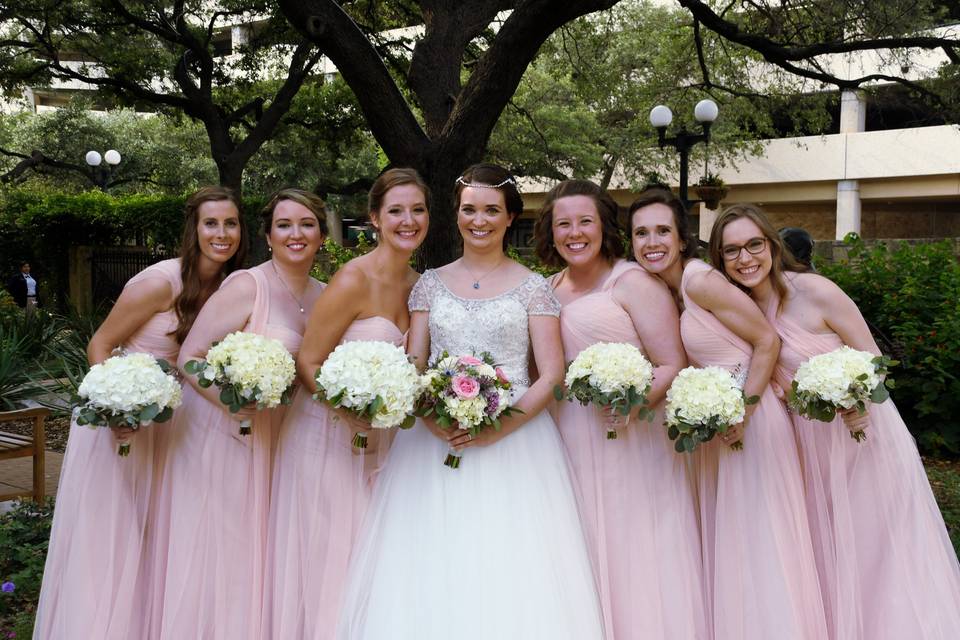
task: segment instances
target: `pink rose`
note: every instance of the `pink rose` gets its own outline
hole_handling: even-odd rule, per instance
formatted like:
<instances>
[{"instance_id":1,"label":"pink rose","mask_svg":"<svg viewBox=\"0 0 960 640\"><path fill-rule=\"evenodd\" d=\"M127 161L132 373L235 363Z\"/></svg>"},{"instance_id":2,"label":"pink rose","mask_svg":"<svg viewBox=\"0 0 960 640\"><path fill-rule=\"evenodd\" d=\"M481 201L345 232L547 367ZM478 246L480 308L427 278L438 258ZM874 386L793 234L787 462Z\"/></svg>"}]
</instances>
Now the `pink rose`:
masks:
<instances>
[{"instance_id":1,"label":"pink rose","mask_svg":"<svg viewBox=\"0 0 960 640\"><path fill-rule=\"evenodd\" d=\"M483 364L482 360L472 356L461 356L458 362L466 366L478 366Z\"/></svg>"},{"instance_id":2,"label":"pink rose","mask_svg":"<svg viewBox=\"0 0 960 640\"><path fill-rule=\"evenodd\" d=\"M509 380L503 371L500 367L495 367L495 371L497 379L504 385L509 385L510 381Z\"/></svg>"},{"instance_id":3,"label":"pink rose","mask_svg":"<svg viewBox=\"0 0 960 640\"><path fill-rule=\"evenodd\" d=\"M480 390L480 383L472 377L459 375L453 378L452 382L453 388L458 397L467 399L472 398L477 396Z\"/></svg>"}]
</instances>

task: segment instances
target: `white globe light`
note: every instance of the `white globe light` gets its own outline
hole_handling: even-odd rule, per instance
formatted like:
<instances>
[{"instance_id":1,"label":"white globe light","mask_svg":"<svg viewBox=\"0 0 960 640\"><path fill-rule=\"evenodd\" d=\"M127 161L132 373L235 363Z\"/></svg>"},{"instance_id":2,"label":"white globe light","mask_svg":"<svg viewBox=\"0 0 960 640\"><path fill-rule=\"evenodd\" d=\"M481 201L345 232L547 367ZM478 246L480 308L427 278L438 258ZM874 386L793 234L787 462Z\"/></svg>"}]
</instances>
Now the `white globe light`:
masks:
<instances>
[{"instance_id":1,"label":"white globe light","mask_svg":"<svg viewBox=\"0 0 960 640\"><path fill-rule=\"evenodd\" d=\"M717 104L713 101L709 99L705 99L700 101L696 104L694 112L695 118L698 122L703 122L712 123L717 119L719 110Z\"/></svg>"},{"instance_id":2,"label":"white globe light","mask_svg":"<svg viewBox=\"0 0 960 640\"><path fill-rule=\"evenodd\" d=\"M111 149L104 154L104 158L107 163L111 165L116 165L120 163L121 159L120 153L115 150Z\"/></svg>"},{"instance_id":3,"label":"white globe light","mask_svg":"<svg viewBox=\"0 0 960 640\"><path fill-rule=\"evenodd\" d=\"M657 128L667 127L672 121L672 112L667 106L663 105L656 106L650 111L649 118L651 125Z\"/></svg>"},{"instance_id":4,"label":"white globe light","mask_svg":"<svg viewBox=\"0 0 960 640\"><path fill-rule=\"evenodd\" d=\"M102 157L100 153L96 151L88 151L85 156L85 160L88 165L93 166L99 166L102 161Z\"/></svg>"}]
</instances>

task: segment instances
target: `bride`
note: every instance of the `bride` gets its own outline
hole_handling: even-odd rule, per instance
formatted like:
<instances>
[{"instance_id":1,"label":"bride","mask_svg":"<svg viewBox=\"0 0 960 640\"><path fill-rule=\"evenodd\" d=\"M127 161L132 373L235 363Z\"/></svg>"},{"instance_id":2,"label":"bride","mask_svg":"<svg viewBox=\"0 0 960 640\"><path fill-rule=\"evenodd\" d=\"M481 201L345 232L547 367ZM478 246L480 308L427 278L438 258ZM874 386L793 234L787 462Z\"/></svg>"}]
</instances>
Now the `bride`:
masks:
<instances>
[{"instance_id":1,"label":"bride","mask_svg":"<svg viewBox=\"0 0 960 640\"><path fill-rule=\"evenodd\" d=\"M523 208L515 180L502 167L475 164L457 180L458 226L464 242L463 257L439 269L426 271L412 291L409 304L412 315L408 349L421 369L445 350L451 355L490 353L514 384L513 406L521 410L502 420L501 430L484 430L474 438L466 430L441 430L429 419L399 433L378 483L353 558L337 635L342 640L500 639L504 638L593 640L603 638L597 595L562 446L552 420L544 410L564 369L558 319L560 307L545 280L504 255L505 232ZM450 447L458 449L463 458L458 470L442 465ZM540 377L530 385L528 356L531 351Z\"/></svg>"}]
</instances>

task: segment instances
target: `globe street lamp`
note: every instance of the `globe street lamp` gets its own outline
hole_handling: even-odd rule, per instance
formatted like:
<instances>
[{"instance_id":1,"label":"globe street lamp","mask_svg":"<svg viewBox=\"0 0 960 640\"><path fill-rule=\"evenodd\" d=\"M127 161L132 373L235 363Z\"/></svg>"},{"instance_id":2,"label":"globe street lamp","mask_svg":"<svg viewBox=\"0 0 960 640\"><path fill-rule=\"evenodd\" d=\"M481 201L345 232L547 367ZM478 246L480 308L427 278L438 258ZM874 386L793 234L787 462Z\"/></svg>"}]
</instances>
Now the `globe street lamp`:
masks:
<instances>
[{"instance_id":1,"label":"globe street lamp","mask_svg":"<svg viewBox=\"0 0 960 640\"><path fill-rule=\"evenodd\" d=\"M668 145L673 147L680 153L680 171L679 196L685 207L689 209L691 202L688 197L689 150L699 142L709 143L710 127L718 116L719 109L716 103L708 99L704 99L697 103L694 110L694 116L702 129L702 134L689 133L683 124L673 137L667 137L666 132L673 119L673 115L670 109L664 105L658 105L651 109L649 116L650 123L658 132L658 144L661 149Z\"/></svg>"},{"instance_id":2,"label":"globe street lamp","mask_svg":"<svg viewBox=\"0 0 960 640\"><path fill-rule=\"evenodd\" d=\"M117 150L110 149L101 156L99 152L94 150L88 151L85 155L85 161L91 168L93 181L101 190L105 190L109 180L115 168L121 161L121 155ZM102 166L105 160L107 166Z\"/></svg>"}]
</instances>

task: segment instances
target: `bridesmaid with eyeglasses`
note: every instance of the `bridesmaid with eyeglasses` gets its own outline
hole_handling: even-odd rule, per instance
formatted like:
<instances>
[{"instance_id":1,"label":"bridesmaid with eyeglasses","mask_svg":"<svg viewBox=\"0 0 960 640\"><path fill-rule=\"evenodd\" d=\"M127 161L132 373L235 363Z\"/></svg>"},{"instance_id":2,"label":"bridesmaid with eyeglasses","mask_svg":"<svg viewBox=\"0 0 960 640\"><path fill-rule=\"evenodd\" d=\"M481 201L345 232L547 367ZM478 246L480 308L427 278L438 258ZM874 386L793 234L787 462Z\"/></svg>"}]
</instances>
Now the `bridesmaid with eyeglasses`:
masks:
<instances>
[{"instance_id":1,"label":"bridesmaid with eyeglasses","mask_svg":"<svg viewBox=\"0 0 960 640\"><path fill-rule=\"evenodd\" d=\"M960 637L960 567L913 439L891 399L871 405L862 417L855 409L843 412L829 425L791 413L800 451L814 548L832 640L880 639L943 640ZM845 346L877 355L881 354L857 306L836 284L794 262L760 207L747 204L730 207L717 218L709 250L731 283L750 295L777 331L782 344L774 377L781 394L789 388L799 366L812 357ZM857 443L849 432L864 431L867 439Z\"/></svg>"},{"instance_id":2,"label":"bridesmaid with eyeglasses","mask_svg":"<svg viewBox=\"0 0 960 640\"><path fill-rule=\"evenodd\" d=\"M691 458L699 494L704 574L715 640L822 640L828 636L809 528L799 455L791 421L769 385L780 349L777 334L747 294L727 280L721 271L736 253L745 262L737 268L754 271L753 253L765 249L756 243L739 243L714 267L694 257L696 249L685 211L678 198L667 189L656 187L645 190L630 208L632 248L641 266L668 284L681 310L680 332L691 366L721 366L741 379L746 397L757 396L760 401L747 407L745 420L724 435L701 445ZM743 450L732 448L739 441Z\"/></svg>"}]
</instances>

